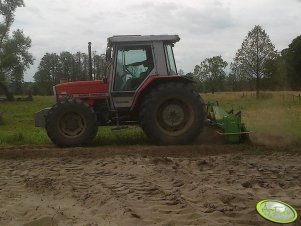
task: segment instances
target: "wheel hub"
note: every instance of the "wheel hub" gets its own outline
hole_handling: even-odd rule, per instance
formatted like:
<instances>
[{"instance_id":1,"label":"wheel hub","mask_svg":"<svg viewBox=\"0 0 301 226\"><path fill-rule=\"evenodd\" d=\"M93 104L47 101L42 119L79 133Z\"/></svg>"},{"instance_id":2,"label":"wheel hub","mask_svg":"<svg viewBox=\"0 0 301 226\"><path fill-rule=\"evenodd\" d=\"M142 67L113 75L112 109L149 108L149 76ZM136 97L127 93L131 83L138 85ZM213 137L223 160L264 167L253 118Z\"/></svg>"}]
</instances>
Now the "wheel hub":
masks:
<instances>
[{"instance_id":1,"label":"wheel hub","mask_svg":"<svg viewBox=\"0 0 301 226\"><path fill-rule=\"evenodd\" d=\"M174 104L170 104L163 109L162 114L162 118L165 124L166 124L171 127L174 127L179 125L183 122L185 114L183 109L178 105Z\"/></svg>"},{"instance_id":2,"label":"wheel hub","mask_svg":"<svg viewBox=\"0 0 301 226\"><path fill-rule=\"evenodd\" d=\"M71 137L77 136L83 132L85 125L83 118L82 119L81 115L74 113L66 113L61 119L59 125L60 129L64 135L69 136L73 136Z\"/></svg>"}]
</instances>

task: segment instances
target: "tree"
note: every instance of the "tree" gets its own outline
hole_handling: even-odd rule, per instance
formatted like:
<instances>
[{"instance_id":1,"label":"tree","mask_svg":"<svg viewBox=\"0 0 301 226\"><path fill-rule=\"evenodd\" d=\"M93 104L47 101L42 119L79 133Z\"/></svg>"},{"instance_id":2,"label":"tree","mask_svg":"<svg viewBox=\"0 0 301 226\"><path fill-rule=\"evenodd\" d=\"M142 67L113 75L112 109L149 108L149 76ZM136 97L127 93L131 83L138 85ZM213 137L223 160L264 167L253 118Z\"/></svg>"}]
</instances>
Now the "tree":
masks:
<instances>
[{"instance_id":1,"label":"tree","mask_svg":"<svg viewBox=\"0 0 301 226\"><path fill-rule=\"evenodd\" d=\"M3 21L0 21L0 48L2 48L5 38L7 38L10 30L10 28L14 21L14 15L15 11L18 7L22 7L25 5L24 4L23 0L0 0L0 14L3 18Z\"/></svg>"},{"instance_id":2,"label":"tree","mask_svg":"<svg viewBox=\"0 0 301 226\"><path fill-rule=\"evenodd\" d=\"M59 81L63 76L62 77L62 72L60 58L57 54L53 53L46 53L41 60L40 64L37 71L34 76L34 79L36 83L40 88L40 94L47 95L51 95L52 93L52 88L54 85L59 83Z\"/></svg>"},{"instance_id":3,"label":"tree","mask_svg":"<svg viewBox=\"0 0 301 226\"><path fill-rule=\"evenodd\" d=\"M214 92L218 90L223 90L225 75L226 77L225 69L228 64L227 62L223 60L221 56L213 56L215 57L207 58L203 61L202 61L200 65L196 65L194 71L194 76L201 84L201 90L206 91Z\"/></svg>"},{"instance_id":4,"label":"tree","mask_svg":"<svg viewBox=\"0 0 301 226\"><path fill-rule=\"evenodd\" d=\"M88 58L87 54L79 52L75 53L77 54L73 54L73 58L75 62L75 69L74 67L75 75L76 80L87 80L88 78L88 71L86 69L86 63Z\"/></svg>"},{"instance_id":5,"label":"tree","mask_svg":"<svg viewBox=\"0 0 301 226\"><path fill-rule=\"evenodd\" d=\"M75 81L77 79L77 75L75 65L75 60L70 52L64 51L65 52L61 52L59 58L61 70L62 74L61 75L63 78L71 81Z\"/></svg>"},{"instance_id":6,"label":"tree","mask_svg":"<svg viewBox=\"0 0 301 226\"><path fill-rule=\"evenodd\" d=\"M25 6L23 0L0 0L0 51L0 81L9 80L17 89L17 91L20 91L20 87L23 81L24 71L33 63L34 59L32 55L28 51L31 46L31 39L25 36L22 30L17 30L10 33L10 29L14 21L14 15L16 8Z\"/></svg>"},{"instance_id":7,"label":"tree","mask_svg":"<svg viewBox=\"0 0 301 226\"><path fill-rule=\"evenodd\" d=\"M252 89L252 83L249 82L248 79L247 75L242 71L241 71L239 66L235 63L230 63L230 72L227 78L227 88L232 91L235 91L248 90Z\"/></svg>"},{"instance_id":8,"label":"tree","mask_svg":"<svg viewBox=\"0 0 301 226\"><path fill-rule=\"evenodd\" d=\"M33 57L28 51L31 45L31 41L29 37L25 37L21 29L13 32L12 36L4 44L2 57L0 56L2 64L1 65L2 70L5 74L5 78L9 81L10 85L13 89L16 94L20 94L22 91L21 89L25 70L33 63Z\"/></svg>"},{"instance_id":9,"label":"tree","mask_svg":"<svg viewBox=\"0 0 301 226\"><path fill-rule=\"evenodd\" d=\"M277 54L275 50L275 46L271 42L269 37L261 26L256 25L248 34L242 44L241 48L237 51L234 63L239 67L241 72L248 76L250 79L255 78L256 80L256 97L259 98L260 81L263 77L267 76L268 71L266 70L266 66L267 62L276 58Z\"/></svg>"},{"instance_id":10,"label":"tree","mask_svg":"<svg viewBox=\"0 0 301 226\"><path fill-rule=\"evenodd\" d=\"M52 86L58 84L61 79L67 79L68 81L89 80L88 69L88 55L84 53L78 52L75 54L71 54L70 52L64 51L59 54L53 53L46 53L41 60L37 71L34 76L34 78L36 85L36 93L44 95L52 95ZM92 69L94 79L100 79L104 78L107 73L108 68L108 64L105 60L105 55L103 54L99 55L95 52L93 52L92 63L93 68Z\"/></svg>"},{"instance_id":11,"label":"tree","mask_svg":"<svg viewBox=\"0 0 301 226\"><path fill-rule=\"evenodd\" d=\"M291 86L294 90L301 89L301 36L298 36L293 40L291 44L289 44L289 48L285 49L282 51L282 55L286 64L287 71L289 80Z\"/></svg>"},{"instance_id":12,"label":"tree","mask_svg":"<svg viewBox=\"0 0 301 226\"><path fill-rule=\"evenodd\" d=\"M178 70L178 75L182 76L185 75L185 72L181 69Z\"/></svg>"},{"instance_id":13,"label":"tree","mask_svg":"<svg viewBox=\"0 0 301 226\"><path fill-rule=\"evenodd\" d=\"M93 61L92 66L93 64L93 69L94 79L103 79L107 74L108 67L108 63L106 61L105 54L97 55L97 53L95 52L93 52Z\"/></svg>"},{"instance_id":14,"label":"tree","mask_svg":"<svg viewBox=\"0 0 301 226\"><path fill-rule=\"evenodd\" d=\"M268 61L265 68L267 72L268 76L264 77L262 82L262 86L267 89L272 90L287 90L289 87L288 75L287 70L287 66L285 61L283 57L279 55L275 59Z\"/></svg>"}]
</instances>

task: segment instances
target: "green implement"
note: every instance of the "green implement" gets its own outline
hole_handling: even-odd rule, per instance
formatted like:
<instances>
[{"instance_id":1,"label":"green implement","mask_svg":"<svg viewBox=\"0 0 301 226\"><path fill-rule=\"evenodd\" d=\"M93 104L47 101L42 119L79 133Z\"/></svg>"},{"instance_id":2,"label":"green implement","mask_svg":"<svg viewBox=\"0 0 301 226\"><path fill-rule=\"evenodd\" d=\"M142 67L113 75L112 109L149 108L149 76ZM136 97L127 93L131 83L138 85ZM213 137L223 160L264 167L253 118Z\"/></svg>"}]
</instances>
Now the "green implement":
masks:
<instances>
[{"instance_id":1,"label":"green implement","mask_svg":"<svg viewBox=\"0 0 301 226\"><path fill-rule=\"evenodd\" d=\"M246 130L245 124L241 122L241 111L240 111L235 114L234 114L232 109L230 112L227 112L220 107L217 102L208 102L207 105L207 120L209 124L210 125L218 128L221 132L218 131L219 134L224 135L225 138L227 142L232 143L241 143L248 139L248 135L250 132Z\"/></svg>"}]
</instances>

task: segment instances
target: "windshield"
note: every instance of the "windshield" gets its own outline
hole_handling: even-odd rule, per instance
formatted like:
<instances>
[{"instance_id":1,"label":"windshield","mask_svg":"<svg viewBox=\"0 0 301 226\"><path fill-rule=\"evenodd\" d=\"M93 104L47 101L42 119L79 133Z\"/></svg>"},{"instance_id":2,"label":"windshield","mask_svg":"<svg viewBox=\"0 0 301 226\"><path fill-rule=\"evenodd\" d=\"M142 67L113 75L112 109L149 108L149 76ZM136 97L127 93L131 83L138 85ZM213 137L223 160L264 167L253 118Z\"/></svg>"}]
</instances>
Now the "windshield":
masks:
<instances>
[{"instance_id":1,"label":"windshield","mask_svg":"<svg viewBox=\"0 0 301 226\"><path fill-rule=\"evenodd\" d=\"M167 71L169 75L173 75L177 74L177 72L174 56L172 46L170 44L166 44L168 45L165 45L165 51L167 66Z\"/></svg>"}]
</instances>

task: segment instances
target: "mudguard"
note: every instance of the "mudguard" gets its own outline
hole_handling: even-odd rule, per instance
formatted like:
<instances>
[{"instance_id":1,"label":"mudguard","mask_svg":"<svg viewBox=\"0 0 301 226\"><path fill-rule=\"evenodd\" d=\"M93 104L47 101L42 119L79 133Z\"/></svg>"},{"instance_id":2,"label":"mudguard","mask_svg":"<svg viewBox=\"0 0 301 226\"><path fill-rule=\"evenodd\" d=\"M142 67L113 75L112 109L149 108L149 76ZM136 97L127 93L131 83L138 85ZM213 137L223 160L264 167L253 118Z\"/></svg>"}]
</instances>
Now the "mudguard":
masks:
<instances>
[{"instance_id":1,"label":"mudguard","mask_svg":"<svg viewBox=\"0 0 301 226\"><path fill-rule=\"evenodd\" d=\"M46 116L48 115L48 111L52 108L48 107L50 108L45 108L36 113L35 112L34 119L35 123L35 127L41 127L45 128L46 122Z\"/></svg>"}]
</instances>

